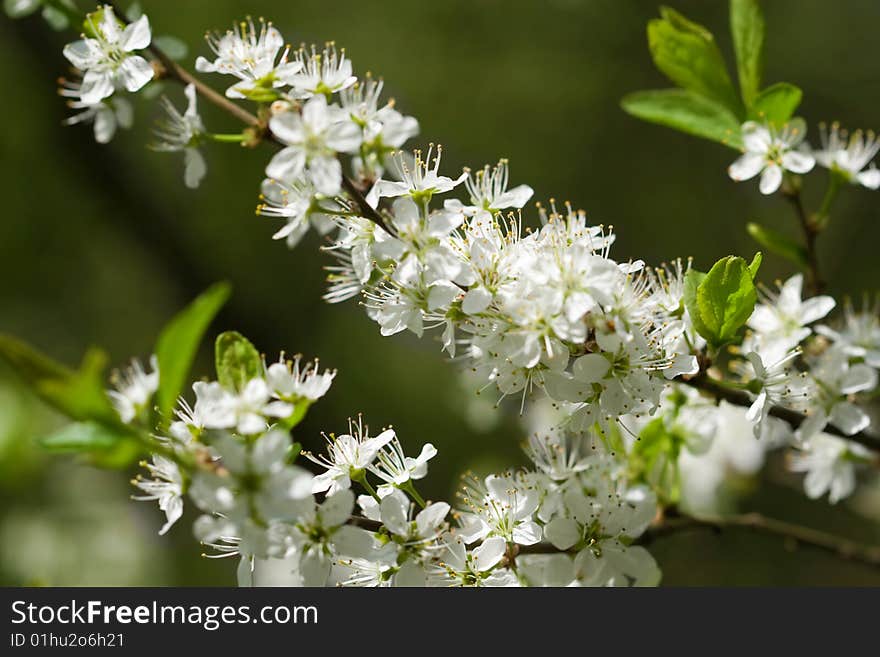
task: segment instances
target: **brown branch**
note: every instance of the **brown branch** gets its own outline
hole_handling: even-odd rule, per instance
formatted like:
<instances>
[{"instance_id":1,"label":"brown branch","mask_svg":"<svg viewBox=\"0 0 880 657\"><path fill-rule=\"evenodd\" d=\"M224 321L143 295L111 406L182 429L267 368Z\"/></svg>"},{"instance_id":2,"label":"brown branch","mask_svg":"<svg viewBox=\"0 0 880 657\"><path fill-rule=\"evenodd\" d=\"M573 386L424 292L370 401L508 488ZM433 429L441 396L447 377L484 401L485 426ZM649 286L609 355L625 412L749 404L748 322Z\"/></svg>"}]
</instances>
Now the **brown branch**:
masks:
<instances>
[{"instance_id":1,"label":"brown branch","mask_svg":"<svg viewBox=\"0 0 880 657\"><path fill-rule=\"evenodd\" d=\"M745 407L751 406L752 400L748 394L744 391L730 389L702 373L690 379L675 379L681 383L693 387L708 393L720 400L724 400L732 404ZM830 424L823 429L824 433L831 434L859 444L875 451L880 451L880 438L862 432L854 435L847 435ZM806 419L806 415L797 411L777 406L773 406L770 410L770 415L785 421L795 428L799 427Z\"/></svg>"},{"instance_id":2,"label":"brown branch","mask_svg":"<svg viewBox=\"0 0 880 657\"><path fill-rule=\"evenodd\" d=\"M682 532L707 530L719 533L731 528L744 528L758 533L782 538L797 545L802 545L826 552L836 557L861 563L876 568L880 568L880 546L867 545L822 531L767 517L757 513L711 518L702 518L687 516L671 517L648 529L637 543L647 545L659 539Z\"/></svg>"}]
</instances>

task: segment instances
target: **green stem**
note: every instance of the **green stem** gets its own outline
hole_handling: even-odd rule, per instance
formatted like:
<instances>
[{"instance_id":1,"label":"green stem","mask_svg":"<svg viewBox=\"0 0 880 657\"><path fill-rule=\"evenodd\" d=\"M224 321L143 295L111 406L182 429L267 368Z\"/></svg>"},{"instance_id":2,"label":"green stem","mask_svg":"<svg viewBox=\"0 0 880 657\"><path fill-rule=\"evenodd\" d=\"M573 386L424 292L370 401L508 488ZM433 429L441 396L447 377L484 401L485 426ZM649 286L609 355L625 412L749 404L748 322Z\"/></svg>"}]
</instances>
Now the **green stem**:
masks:
<instances>
[{"instance_id":1,"label":"green stem","mask_svg":"<svg viewBox=\"0 0 880 657\"><path fill-rule=\"evenodd\" d=\"M426 502L418 492L411 480L408 480L405 484L401 485L400 488L410 494L419 506L423 509L426 507Z\"/></svg>"},{"instance_id":2,"label":"green stem","mask_svg":"<svg viewBox=\"0 0 880 657\"><path fill-rule=\"evenodd\" d=\"M815 217L815 223L819 229L824 229L827 225L830 219L830 214L831 208L837 197L842 186L843 180L841 174L832 169L830 175L828 185L819 210Z\"/></svg>"},{"instance_id":3,"label":"green stem","mask_svg":"<svg viewBox=\"0 0 880 657\"><path fill-rule=\"evenodd\" d=\"M243 133L226 134L204 133L203 136L207 139L217 142L226 143L241 143L247 139L247 136Z\"/></svg>"},{"instance_id":4,"label":"green stem","mask_svg":"<svg viewBox=\"0 0 880 657\"><path fill-rule=\"evenodd\" d=\"M381 502L381 499L378 494L375 488L371 485L367 479L365 471L361 470L357 475L352 477L353 480L361 484L364 488L377 502Z\"/></svg>"}]
</instances>

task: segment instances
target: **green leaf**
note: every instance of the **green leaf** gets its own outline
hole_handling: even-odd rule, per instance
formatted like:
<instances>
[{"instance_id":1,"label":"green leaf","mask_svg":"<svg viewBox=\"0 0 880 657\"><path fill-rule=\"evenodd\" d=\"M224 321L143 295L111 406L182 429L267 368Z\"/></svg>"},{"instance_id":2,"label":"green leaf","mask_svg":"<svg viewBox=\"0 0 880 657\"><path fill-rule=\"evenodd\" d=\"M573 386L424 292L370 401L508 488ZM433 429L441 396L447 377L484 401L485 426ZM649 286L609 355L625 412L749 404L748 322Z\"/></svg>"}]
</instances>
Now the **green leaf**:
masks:
<instances>
[{"instance_id":1,"label":"green leaf","mask_svg":"<svg viewBox=\"0 0 880 657\"><path fill-rule=\"evenodd\" d=\"M742 105L730 79L723 58L711 32L702 26L690 21L670 8L661 8L661 18L650 21L648 25L648 43L654 61L659 70L679 86L716 101L738 117L744 114Z\"/></svg>"},{"instance_id":2,"label":"green leaf","mask_svg":"<svg viewBox=\"0 0 880 657\"><path fill-rule=\"evenodd\" d=\"M747 106L751 106L760 89L763 67L763 52L765 36L765 22L759 0L730 0L730 23L736 57L738 77L743 100Z\"/></svg>"},{"instance_id":3,"label":"green leaf","mask_svg":"<svg viewBox=\"0 0 880 657\"><path fill-rule=\"evenodd\" d=\"M263 361L258 351L250 341L238 332L228 330L217 337L215 348L215 360L218 380L222 386L232 390L242 390L248 381L263 375L264 368Z\"/></svg>"},{"instance_id":4,"label":"green leaf","mask_svg":"<svg viewBox=\"0 0 880 657\"><path fill-rule=\"evenodd\" d=\"M153 44L162 50L168 57L174 61L180 61L187 57L188 47L186 43L180 39L176 37L168 35L162 35L153 39Z\"/></svg>"},{"instance_id":5,"label":"green leaf","mask_svg":"<svg viewBox=\"0 0 880 657\"><path fill-rule=\"evenodd\" d=\"M766 88L755 98L750 114L754 118L759 119L777 126L781 126L790 120L800 104L802 97L802 91L797 87L789 83L781 82Z\"/></svg>"},{"instance_id":6,"label":"green leaf","mask_svg":"<svg viewBox=\"0 0 880 657\"><path fill-rule=\"evenodd\" d=\"M108 450L122 441L130 438L130 434L115 429L106 425L93 422L76 422L68 425L51 435L40 440L40 444L49 451L56 452L81 452L97 450Z\"/></svg>"},{"instance_id":7,"label":"green leaf","mask_svg":"<svg viewBox=\"0 0 880 657\"><path fill-rule=\"evenodd\" d=\"M126 467L145 453L143 446L123 425L112 426L95 422L72 423L40 441L43 448L54 453L78 453L85 454L94 466L117 469Z\"/></svg>"},{"instance_id":8,"label":"green leaf","mask_svg":"<svg viewBox=\"0 0 880 657\"><path fill-rule=\"evenodd\" d=\"M709 329L702 320L701 313L697 301L697 291L699 286L706 277L705 273L690 268L685 274L683 296L684 303L695 329L700 335L704 337L710 333Z\"/></svg>"},{"instance_id":9,"label":"green leaf","mask_svg":"<svg viewBox=\"0 0 880 657\"><path fill-rule=\"evenodd\" d=\"M635 92L624 97L621 104L623 109L629 114L650 122L670 127L689 134L725 144L735 149L742 148L740 121L723 106L713 101L688 91L677 89L659 90Z\"/></svg>"},{"instance_id":10,"label":"green leaf","mask_svg":"<svg viewBox=\"0 0 880 657\"><path fill-rule=\"evenodd\" d=\"M792 239L778 232L750 221L747 225L747 233L764 248L792 262L802 268L808 267L808 261L806 249Z\"/></svg>"},{"instance_id":11,"label":"green leaf","mask_svg":"<svg viewBox=\"0 0 880 657\"><path fill-rule=\"evenodd\" d=\"M159 369L159 385L156 398L160 415L164 418L168 418L181 392L205 332L217 313L229 297L231 287L226 283L219 283L212 286L172 319L161 332L155 348Z\"/></svg>"},{"instance_id":12,"label":"green leaf","mask_svg":"<svg viewBox=\"0 0 880 657\"><path fill-rule=\"evenodd\" d=\"M666 427L665 418L659 417L648 423L639 434L638 439L634 444L630 456L630 461L635 473L636 478L649 484L664 502L673 504L678 501L680 494L680 482L678 464L678 458L682 448L686 441L682 436Z\"/></svg>"},{"instance_id":13,"label":"green leaf","mask_svg":"<svg viewBox=\"0 0 880 657\"><path fill-rule=\"evenodd\" d=\"M758 270L759 270L763 260L763 255L760 251L756 253L748 267L751 276L753 281L756 279Z\"/></svg>"},{"instance_id":14,"label":"green leaf","mask_svg":"<svg viewBox=\"0 0 880 657\"><path fill-rule=\"evenodd\" d=\"M36 11L42 4L42 0L4 0L4 10L9 17L13 19L18 19L29 15Z\"/></svg>"},{"instance_id":15,"label":"green leaf","mask_svg":"<svg viewBox=\"0 0 880 657\"><path fill-rule=\"evenodd\" d=\"M6 360L31 389L47 403L74 420L93 420L112 423L118 422L118 417L104 389L104 371L107 360L106 354L94 348L87 351L79 371L74 371L58 363L21 341L10 336L0 335L0 357Z\"/></svg>"},{"instance_id":16,"label":"green leaf","mask_svg":"<svg viewBox=\"0 0 880 657\"><path fill-rule=\"evenodd\" d=\"M757 297L751 270L744 259L732 255L718 261L698 286L696 292L696 303L701 321L707 331L703 336L715 347L731 342L753 312ZM752 264L760 264L760 259L756 257Z\"/></svg>"}]
</instances>

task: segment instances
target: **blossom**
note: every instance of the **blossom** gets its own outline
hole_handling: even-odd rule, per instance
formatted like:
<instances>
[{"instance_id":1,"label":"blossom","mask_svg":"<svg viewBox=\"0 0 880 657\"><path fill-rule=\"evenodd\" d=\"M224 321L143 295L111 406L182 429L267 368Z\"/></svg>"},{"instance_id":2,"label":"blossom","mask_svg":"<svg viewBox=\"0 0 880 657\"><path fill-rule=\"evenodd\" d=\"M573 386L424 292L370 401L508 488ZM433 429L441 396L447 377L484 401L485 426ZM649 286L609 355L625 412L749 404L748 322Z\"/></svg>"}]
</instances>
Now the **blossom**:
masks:
<instances>
[{"instance_id":1,"label":"blossom","mask_svg":"<svg viewBox=\"0 0 880 657\"><path fill-rule=\"evenodd\" d=\"M498 536L509 542L525 545L532 545L541 541L541 528L532 518L539 505L539 497L537 491L515 480L510 476L489 475L483 483L473 479L466 485L463 492L463 499L471 513L461 514L459 534L467 544L490 536Z\"/></svg>"},{"instance_id":2,"label":"blossom","mask_svg":"<svg viewBox=\"0 0 880 657\"><path fill-rule=\"evenodd\" d=\"M880 316L877 305L870 307L866 306L862 311L856 311L851 301L847 301L844 308L844 318L843 325L837 329L824 325L816 326L816 332L833 341L836 347L852 358L863 358L865 363L875 368L880 368Z\"/></svg>"},{"instance_id":3,"label":"blossom","mask_svg":"<svg viewBox=\"0 0 880 657\"><path fill-rule=\"evenodd\" d=\"M748 180L761 173L760 190L764 195L774 193L781 185L784 171L800 174L806 173L814 167L816 161L812 155L797 149L806 135L806 127L802 120L794 119L778 130L773 125L764 125L751 121L745 123L742 127L744 154L728 168L729 176L736 181Z\"/></svg>"},{"instance_id":4,"label":"blossom","mask_svg":"<svg viewBox=\"0 0 880 657\"><path fill-rule=\"evenodd\" d=\"M812 333L808 325L826 316L836 305L834 299L828 296L818 296L802 301L803 275L797 273L780 286L778 296L768 292L764 296L765 302L757 305L747 324L756 333L755 337L757 350L765 360L777 360L791 349L799 344Z\"/></svg>"},{"instance_id":5,"label":"blossom","mask_svg":"<svg viewBox=\"0 0 880 657\"><path fill-rule=\"evenodd\" d=\"M810 438L798 452L790 455L789 468L795 472L805 472L804 488L808 498L817 499L827 493L832 504L848 496L854 491L856 484L856 464L871 454L860 445L832 436L820 433Z\"/></svg>"},{"instance_id":6,"label":"blossom","mask_svg":"<svg viewBox=\"0 0 880 657\"><path fill-rule=\"evenodd\" d=\"M516 578L507 569L497 569L505 554L506 546L504 539L500 537L492 537L483 541L480 545L469 551L462 541L453 539L448 541L440 565L440 576L450 584L462 586L507 586L516 585Z\"/></svg>"},{"instance_id":7,"label":"blossom","mask_svg":"<svg viewBox=\"0 0 880 657\"><path fill-rule=\"evenodd\" d=\"M144 15L123 28L111 7L106 5L94 14L90 14L88 20L93 36L76 41L65 46L63 53L70 63L84 73L80 94L81 102L92 105L113 94L118 85L130 92L137 92L154 77L154 71L147 59L133 53L148 47L152 39L148 17Z\"/></svg>"},{"instance_id":8,"label":"blossom","mask_svg":"<svg viewBox=\"0 0 880 657\"><path fill-rule=\"evenodd\" d=\"M316 476L313 483L313 493L326 492L330 494L351 487L351 480L359 477L373 462L381 449L395 437L394 430L388 429L373 437L369 437L369 429L363 425L362 421L359 417L357 423L349 420L349 433L338 436L333 435L325 436L328 446L328 454L315 457L310 452L303 455L322 467L326 468L326 472Z\"/></svg>"},{"instance_id":9,"label":"blossom","mask_svg":"<svg viewBox=\"0 0 880 657\"><path fill-rule=\"evenodd\" d=\"M183 152L185 164L184 180L187 187L193 189L198 187L207 170L205 159L197 147L205 129L197 108L197 94L194 84L189 84L184 88L188 106L182 115L167 98L163 97L162 102L166 115L164 121L160 123L156 131L157 142L152 145L153 150L167 152Z\"/></svg>"},{"instance_id":10,"label":"blossom","mask_svg":"<svg viewBox=\"0 0 880 657\"><path fill-rule=\"evenodd\" d=\"M302 67L301 61L287 61L288 50L284 45L284 40L280 32L271 24L261 20L259 32L251 19L239 23L222 35L209 33L206 40L216 56L213 63L200 55L195 62L196 71L226 74L236 76L240 81L229 87L225 93L228 98L259 97L260 92L289 85L292 78Z\"/></svg>"},{"instance_id":11,"label":"blossom","mask_svg":"<svg viewBox=\"0 0 880 657\"><path fill-rule=\"evenodd\" d=\"M344 49L338 52L334 43L328 43L320 53L313 45L310 51L300 47L295 56L300 69L288 78L288 84L293 87L294 95L299 98L310 98L316 95L323 95L327 97L334 93L347 89L356 83L357 79L352 73L351 61L346 58Z\"/></svg>"},{"instance_id":12,"label":"blossom","mask_svg":"<svg viewBox=\"0 0 880 657\"><path fill-rule=\"evenodd\" d=\"M59 90L59 94L70 99L66 102L69 108L80 111L64 121L65 125L93 122L93 135L97 143L103 144L110 143L119 126L128 130L133 124L133 109L131 103L123 97L117 97L105 98L92 104L81 101L80 83L63 82L63 86Z\"/></svg>"},{"instance_id":13,"label":"blossom","mask_svg":"<svg viewBox=\"0 0 880 657\"><path fill-rule=\"evenodd\" d=\"M193 384L193 390L196 394L195 413L200 419L203 427L211 429L226 429L233 428L243 434L255 434L267 429L267 418L282 418L290 416L294 409L291 404L272 399L272 392L264 379L256 378L247 382L240 391L231 391L225 388L218 382L197 382Z\"/></svg>"},{"instance_id":14,"label":"blossom","mask_svg":"<svg viewBox=\"0 0 880 657\"><path fill-rule=\"evenodd\" d=\"M487 165L473 175L469 175L464 182L470 197L471 205L462 205L460 201L454 199L448 201L444 204L447 209L460 211L469 216L474 216L479 220L484 221L501 210L511 208L518 209L522 208L534 193L530 186L522 184L508 190L509 174L508 161L503 159L493 169Z\"/></svg>"},{"instance_id":15,"label":"blossom","mask_svg":"<svg viewBox=\"0 0 880 657\"><path fill-rule=\"evenodd\" d=\"M811 365L810 377L815 384L806 402L808 416L796 433L799 440L805 441L821 431L829 422L847 435L853 435L867 428L870 423L870 417L860 407L848 400L850 395L877 388L878 374L876 370L863 363L851 364L845 350L831 347Z\"/></svg>"},{"instance_id":16,"label":"blossom","mask_svg":"<svg viewBox=\"0 0 880 657\"><path fill-rule=\"evenodd\" d=\"M761 438L768 415L774 405L791 402L796 399L806 397L808 393L804 385L797 385L798 376L790 367L791 362L801 354L800 349L793 349L780 359L766 364L764 359L756 352L746 353L746 358L752 369L753 377L749 382L749 390L757 395L745 416L753 425L755 438Z\"/></svg>"},{"instance_id":17,"label":"blossom","mask_svg":"<svg viewBox=\"0 0 880 657\"><path fill-rule=\"evenodd\" d=\"M286 182L292 182L304 175L317 192L327 195L333 195L339 192L342 178L341 166L336 156L336 152L353 152L359 147L361 136L358 127L345 119L338 106L329 106L323 95L318 95L306 101L301 114L295 111L287 111L273 117L268 124L272 132L286 146L273 157L266 169L266 176Z\"/></svg>"},{"instance_id":18,"label":"blossom","mask_svg":"<svg viewBox=\"0 0 880 657\"><path fill-rule=\"evenodd\" d=\"M130 423L148 408L149 403L159 386L159 379L158 360L154 354L150 359L151 372L147 372L137 359L132 360L130 367L122 372L114 372L114 378L115 390L107 391L116 410L123 422Z\"/></svg>"},{"instance_id":19,"label":"blossom","mask_svg":"<svg viewBox=\"0 0 880 657\"><path fill-rule=\"evenodd\" d=\"M864 132L857 130L850 137L835 121L828 130L824 124L820 125L820 135L823 149L813 152L817 163L843 175L845 179L853 184L859 184L873 190L880 188L880 173L871 161L880 149L880 140L872 131Z\"/></svg>"},{"instance_id":20,"label":"blossom","mask_svg":"<svg viewBox=\"0 0 880 657\"><path fill-rule=\"evenodd\" d=\"M458 178L454 179L439 174L439 169L442 157L442 147L437 146L435 156L432 144L424 157L421 150L414 151L414 161L410 165L402 154L398 154L394 161L401 181L378 180L370 191L367 199L374 207L380 198L391 197L409 196L416 200L429 200L433 194L448 192L461 183L467 178L467 173L462 173Z\"/></svg>"},{"instance_id":21,"label":"blossom","mask_svg":"<svg viewBox=\"0 0 880 657\"><path fill-rule=\"evenodd\" d=\"M133 485L142 490L146 495L132 497L136 500L143 501L157 500L160 510L166 514L166 521L158 533L164 535L176 521L183 515L183 480L181 472L176 463L170 459L159 455L153 455L150 463L145 462L141 464L148 469L152 479L145 479L139 475L132 481Z\"/></svg>"},{"instance_id":22,"label":"blossom","mask_svg":"<svg viewBox=\"0 0 880 657\"><path fill-rule=\"evenodd\" d=\"M419 456L414 458L405 456L399 440L395 435L390 442L377 453L375 462L368 467L370 471L388 484L399 487L412 480L422 479L427 475L428 461L437 454L436 448L430 443L424 445L421 450Z\"/></svg>"},{"instance_id":23,"label":"blossom","mask_svg":"<svg viewBox=\"0 0 880 657\"><path fill-rule=\"evenodd\" d=\"M285 360L283 352L278 362L271 364L266 370L266 379L268 385L276 397L284 401L295 403L301 401L313 402L324 396L329 389L336 374L336 370L325 370L321 374L318 360L300 365L302 356L298 354L294 356L293 360Z\"/></svg>"}]
</instances>

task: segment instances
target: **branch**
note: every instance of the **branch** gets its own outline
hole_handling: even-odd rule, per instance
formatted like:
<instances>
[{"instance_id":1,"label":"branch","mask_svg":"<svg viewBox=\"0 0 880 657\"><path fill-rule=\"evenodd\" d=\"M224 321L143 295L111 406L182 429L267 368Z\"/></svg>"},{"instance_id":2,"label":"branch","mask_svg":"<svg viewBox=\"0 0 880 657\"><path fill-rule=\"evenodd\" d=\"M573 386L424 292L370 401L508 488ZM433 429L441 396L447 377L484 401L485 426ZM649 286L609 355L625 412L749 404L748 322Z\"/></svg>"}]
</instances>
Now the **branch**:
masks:
<instances>
[{"instance_id":1,"label":"branch","mask_svg":"<svg viewBox=\"0 0 880 657\"><path fill-rule=\"evenodd\" d=\"M659 524L648 529L637 543L647 545L654 541L680 532L702 530L708 530L718 533L731 528L745 528L759 533L778 537L828 553L836 557L861 563L876 568L880 568L880 546L867 545L818 530L766 517L758 512L714 518L702 518L687 516L680 516L665 519Z\"/></svg>"},{"instance_id":2,"label":"branch","mask_svg":"<svg viewBox=\"0 0 880 657\"><path fill-rule=\"evenodd\" d=\"M745 407L750 407L753 401L746 392L728 388L713 380L702 373L691 379L675 379L677 381L708 393L720 400L724 400L732 404ZM874 451L880 451L880 438L862 432L852 435L846 435L832 425L827 425L822 431L862 445ZM795 428L799 427L807 417L801 412L776 406L770 409L770 415L785 421Z\"/></svg>"}]
</instances>

